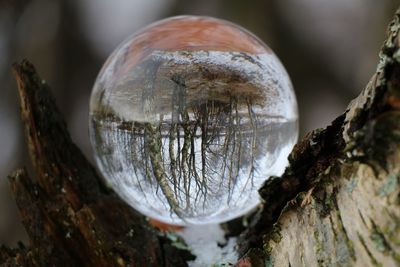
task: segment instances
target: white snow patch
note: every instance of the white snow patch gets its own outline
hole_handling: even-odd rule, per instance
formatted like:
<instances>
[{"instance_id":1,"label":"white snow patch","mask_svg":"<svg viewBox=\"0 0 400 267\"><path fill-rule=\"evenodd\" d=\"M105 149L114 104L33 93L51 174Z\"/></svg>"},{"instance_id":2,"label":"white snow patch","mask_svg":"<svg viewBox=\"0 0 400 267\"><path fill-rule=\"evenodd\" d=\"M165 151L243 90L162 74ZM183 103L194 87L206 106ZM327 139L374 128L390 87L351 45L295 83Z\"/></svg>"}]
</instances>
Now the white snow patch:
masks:
<instances>
[{"instance_id":1,"label":"white snow patch","mask_svg":"<svg viewBox=\"0 0 400 267\"><path fill-rule=\"evenodd\" d=\"M198 267L211 266L214 264L226 264L230 263L233 264L237 261L238 257L235 247L237 238L233 237L226 240L224 231L219 224L211 224L207 225L193 225L186 227L183 231L178 233L184 240L191 250L192 254L196 256L196 260L188 262L190 267Z\"/></svg>"}]
</instances>

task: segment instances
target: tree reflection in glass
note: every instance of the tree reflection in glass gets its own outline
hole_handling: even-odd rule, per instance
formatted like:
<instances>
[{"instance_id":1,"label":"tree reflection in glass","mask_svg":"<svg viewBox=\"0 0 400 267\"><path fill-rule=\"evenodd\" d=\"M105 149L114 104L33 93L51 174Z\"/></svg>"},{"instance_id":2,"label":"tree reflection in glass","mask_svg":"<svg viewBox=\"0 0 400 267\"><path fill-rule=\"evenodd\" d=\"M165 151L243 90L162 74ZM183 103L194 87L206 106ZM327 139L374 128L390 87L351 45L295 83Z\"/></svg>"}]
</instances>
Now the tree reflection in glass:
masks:
<instances>
[{"instance_id":1,"label":"tree reflection in glass","mask_svg":"<svg viewBox=\"0 0 400 267\"><path fill-rule=\"evenodd\" d=\"M105 178L119 195L132 206L146 215L169 223L178 224L222 222L244 214L260 202L257 190L269 176L280 174L285 166L287 156L297 139L297 105L288 75L279 61L269 48L255 37L239 27L224 21L202 17L177 17L152 25L123 43L111 56L100 73L93 90L91 101L90 126L91 138L99 167ZM209 40L222 39L213 44L205 41L206 36ZM234 38L239 45L234 44L229 38ZM226 35L218 33L218 26Z\"/></svg>"}]
</instances>

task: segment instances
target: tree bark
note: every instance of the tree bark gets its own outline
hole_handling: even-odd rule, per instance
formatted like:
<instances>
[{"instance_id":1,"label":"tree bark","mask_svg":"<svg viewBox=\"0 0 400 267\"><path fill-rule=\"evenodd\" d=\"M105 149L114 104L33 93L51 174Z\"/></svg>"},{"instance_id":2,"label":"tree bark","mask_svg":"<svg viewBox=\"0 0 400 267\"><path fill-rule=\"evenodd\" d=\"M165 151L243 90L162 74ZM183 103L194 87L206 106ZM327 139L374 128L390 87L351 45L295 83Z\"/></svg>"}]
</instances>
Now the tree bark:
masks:
<instances>
[{"instance_id":1,"label":"tree bark","mask_svg":"<svg viewBox=\"0 0 400 267\"><path fill-rule=\"evenodd\" d=\"M346 111L325 129L319 129L310 133L296 145L289 157L290 165L282 176L270 178L259 191L264 201L264 208L256 217L251 226L241 235L240 251L244 256L237 266L246 266L250 263L272 266L400 266L400 100L400 20L400 10L398 10L388 29L388 36L379 55L380 60L377 70L366 87L356 99L351 102Z\"/></svg>"},{"instance_id":2,"label":"tree bark","mask_svg":"<svg viewBox=\"0 0 400 267\"><path fill-rule=\"evenodd\" d=\"M290 165L282 176L269 178L259 192L265 205L254 217L250 225L241 235L238 242L241 258L236 266L400 266L400 49L400 10L388 28L388 38L383 45L377 70L367 86L342 115L326 128L313 131L297 144L289 157ZM175 243L149 226L145 218L134 211L103 185L95 170L71 140L65 124L46 83L40 79L32 65L27 60L13 66L19 90L22 116L29 151L36 179L30 178L25 170L19 170L10 176L11 187L20 211L22 220L30 239L30 246L21 245L14 249L0 247L0 266L186 266L186 261L192 257L187 250L178 249Z\"/></svg>"},{"instance_id":3,"label":"tree bark","mask_svg":"<svg viewBox=\"0 0 400 267\"><path fill-rule=\"evenodd\" d=\"M191 256L186 251L180 252L164 237L160 235L150 227L144 217L134 211L103 185L95 170L71 140L64 121L56 106L47 84L39 78L33 66L26 60L20 64L14 64L13 69L17 81L20 98L22 120L24 124L29 153L36 176L35 180L30 178L25 170L19 170L10 176L11 187L21 214L21 218L30 240L29 248L22 245L16 249L0 248L0 266L186 266L186 258Z\"/></svg>"}]
</instances>

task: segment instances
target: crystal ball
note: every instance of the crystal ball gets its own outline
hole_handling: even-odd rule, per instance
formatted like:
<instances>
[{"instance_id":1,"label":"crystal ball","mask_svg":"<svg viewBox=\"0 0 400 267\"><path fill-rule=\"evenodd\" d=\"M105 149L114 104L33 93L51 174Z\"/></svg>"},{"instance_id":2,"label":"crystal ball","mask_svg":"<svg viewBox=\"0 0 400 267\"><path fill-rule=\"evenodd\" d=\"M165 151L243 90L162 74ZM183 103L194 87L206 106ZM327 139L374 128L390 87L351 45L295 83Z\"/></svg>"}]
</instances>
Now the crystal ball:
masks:
<instances>
[{"instance_id":1,"label":"crystal ball","mask_svg":"<svg viewBox=\"0 0 400 267\"><path fill-rule=\"evenodd\" d=\"M168 223L177 225L219 223L241 216L257 206L261 202L257 191L268 177L281 174L287 164L287 157L297 140L298 132L298 116L296 99L289 76L273 51L256 36L239 26L223 20L208 17L188 16L178 16L153 23L121 43L106 61L95 82L90 101L90 136L97 164L106 181L118 195L135 209L147 216Z\"/></svg>"}]
</instances>

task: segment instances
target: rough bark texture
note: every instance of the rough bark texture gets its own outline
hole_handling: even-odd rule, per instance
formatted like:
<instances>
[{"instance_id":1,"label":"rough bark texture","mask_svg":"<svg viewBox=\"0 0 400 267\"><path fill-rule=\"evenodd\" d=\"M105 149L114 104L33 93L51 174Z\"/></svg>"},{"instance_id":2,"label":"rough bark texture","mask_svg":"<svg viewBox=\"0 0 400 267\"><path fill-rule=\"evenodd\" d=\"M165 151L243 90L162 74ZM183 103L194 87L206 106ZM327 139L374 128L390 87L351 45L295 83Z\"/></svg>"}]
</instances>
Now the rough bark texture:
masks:
<instances>
[{"instance_id":1,"label":"rough bark texture","mask_svg":"<svg viewBox=\"0 0 400 267\"><path fill-rule=\"evenodd\" d=\"M281 177L270 178L259 191L265 202L265 208L257 216L252 225L241 237L241 253L245 255L238 265L250 263L268 266L400 266L400 50L399 21L400 11L398 11L388 30L388 37L380 54L380 61L376 72L367 86L360 96L351 102L346 112L325 129L310 132L294 149L290 157L290 166Z\"/></svg>"},{"instance_id":2,"label":"rough bark texture","mask_svg":"<svg viewBox=\"0 0 400 267\"><path fill-rule=\"evenodd\" d=\"M349 106L346 112L325 129L310 132L295 148L290 156L290 164L283 176L269 179L259 191L266 205L254 218L249 228L242 233L239 241L240 251L243 256L236 266L400 266L400 48L400 10L389 27L388 38L382 49L377 71L364 91ZM25 127L28 147L37 179L31 179L24 170L19 170L10 176L10 183L20 211L22 220L30 238L29 246L20 245L16 250L0 246L0 266L185 266L189 254L174 247L168 239L154 231L143 217L135 212L104 187L94 169L70 139L64 122L54 103L47 85L38 76L30 63L24 61L14 67L20 95L22 117Z\"/></svg>"},{"instance_id":3,"label":"rough bark texture","mask_svg":"<svg viewBox=\"0 0 400 267\"><path fill-rule=\"evenodd\" d=\"M57 108L46 83L37 75L33 66L27 60L13 66L17 81L20 98L22 119L25 129L28 148L36 176L35 180L31 179L25 170L19 170L10 176L11 187L19 207L22 220L30 239L29 247L22 246L17 249L0 248L0 266L186 266L187 252L178 252L167 239L152 229L143 216L138 214L102 185L100 179L91 165L76 146L72 143L65 124Z\"/></svg>"}]
</instances>

